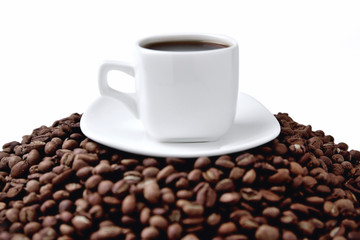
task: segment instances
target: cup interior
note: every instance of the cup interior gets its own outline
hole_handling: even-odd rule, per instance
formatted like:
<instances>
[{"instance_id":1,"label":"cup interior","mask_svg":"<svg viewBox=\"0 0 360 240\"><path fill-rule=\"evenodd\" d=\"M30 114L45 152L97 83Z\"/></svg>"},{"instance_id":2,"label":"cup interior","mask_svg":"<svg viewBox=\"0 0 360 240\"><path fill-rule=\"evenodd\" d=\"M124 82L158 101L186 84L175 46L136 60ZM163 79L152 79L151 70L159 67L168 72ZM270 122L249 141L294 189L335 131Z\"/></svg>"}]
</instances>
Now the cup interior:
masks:
<instances>
[{"instance_id":1,"label":"cup interior","mask_svg":"<svg viewBox=\"0 0 360 240\"><path fill-rule=\"evenodd\" d=\"M182 51L178 49L186 49L182 52L192 51L211 50L220 50L226 48L231 48L237 45L236 41L226 36L221 35L209 34L172 34L170 35L160 35L148 37L143 39L138 42L138 47L148 50L164 51L177 52Z\"/></svg>"}]
</instances>

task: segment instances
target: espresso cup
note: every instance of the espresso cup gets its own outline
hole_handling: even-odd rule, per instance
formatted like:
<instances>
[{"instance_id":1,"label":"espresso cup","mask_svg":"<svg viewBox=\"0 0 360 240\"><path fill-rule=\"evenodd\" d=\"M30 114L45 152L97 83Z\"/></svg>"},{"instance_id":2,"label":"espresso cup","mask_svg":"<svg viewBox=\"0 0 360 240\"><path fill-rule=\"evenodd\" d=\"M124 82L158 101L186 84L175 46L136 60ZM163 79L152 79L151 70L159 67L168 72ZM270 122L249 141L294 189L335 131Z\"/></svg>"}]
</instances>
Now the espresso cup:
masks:
<instances>
[{"instance_id":1,"label":"espresso cup","mask_svg":"<svg viewBox=\"0 0 360 240\"><path fill-rule=\"evenodd\" d=\"M149 37L139 40L135 47L136 52L134 65L128 63L112 61L105 62L100 66L99 75L99 87L101 95L115 98L123 102L136 117L141 121L148 136L160 142L204 142L217 140L229 130L235 118L238 90L238 76L239 66L237 41L224 35L206 34L170 34ZM132 94L125 93L111 88L108 83L107 75L110 70L118 70L133 76L135 80L136 92Z\"/></svg>"}]
</instances>

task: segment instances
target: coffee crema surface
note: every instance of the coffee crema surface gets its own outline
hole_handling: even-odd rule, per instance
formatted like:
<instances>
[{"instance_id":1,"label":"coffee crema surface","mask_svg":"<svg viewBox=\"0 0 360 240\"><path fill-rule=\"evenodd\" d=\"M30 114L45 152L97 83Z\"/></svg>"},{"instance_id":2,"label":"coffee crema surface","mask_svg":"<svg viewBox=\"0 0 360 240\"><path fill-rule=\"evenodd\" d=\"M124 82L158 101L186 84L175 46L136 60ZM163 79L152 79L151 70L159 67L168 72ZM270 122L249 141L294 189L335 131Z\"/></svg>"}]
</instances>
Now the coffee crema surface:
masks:
<instances>
[{"instance_id":1,"label":"coffee crema surface","mask_svg":"<svg viewBox=\"0 0 360 240\"><path fill-rule=\"evenodd\" d=\"M142 47L153 50L165 51L186 52L197 51L201 51L214 50L229 47L228 45L221 43L205 41L187 40L183 40L179 41L168 41L154 42L146 44Z\"/></svg>"}]
</instances>

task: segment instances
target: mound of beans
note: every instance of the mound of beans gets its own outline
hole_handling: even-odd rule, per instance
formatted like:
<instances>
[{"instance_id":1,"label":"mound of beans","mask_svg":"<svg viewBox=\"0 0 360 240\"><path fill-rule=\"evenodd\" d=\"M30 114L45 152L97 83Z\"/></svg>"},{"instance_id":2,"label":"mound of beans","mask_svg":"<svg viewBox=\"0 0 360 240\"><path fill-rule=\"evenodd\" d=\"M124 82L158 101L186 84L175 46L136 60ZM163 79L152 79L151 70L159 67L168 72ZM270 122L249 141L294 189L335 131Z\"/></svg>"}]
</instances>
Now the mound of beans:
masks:
<instances>
[{"instance_id":1,"label":"mound of beans","mask_svg":"<svg viewBox=\"0 0 360 240\"><path fill-rule=\"evenodd\" d=\"M246 151L213 157L202 156L194 159L164 158L136 155L106 147L93 141L82 134L80 124L81 115L75 114L55 122L49 127L43 126L34 130L31 135L25 135L21 142L10 142L4 145L0 155L0 239L22 240L125 239L156 239L185 240L208 239L214 240L279 239L289 240L296 239L360 239L360 209L358 199L360 195L360 151L348 150L347 143L334 143L334 138L320 130L313 131L311 125L303 125L294 121L285 113L277 113L276 117L281 125L281 133L276 139L264 145Z\"/></svg>"}]
</instances>

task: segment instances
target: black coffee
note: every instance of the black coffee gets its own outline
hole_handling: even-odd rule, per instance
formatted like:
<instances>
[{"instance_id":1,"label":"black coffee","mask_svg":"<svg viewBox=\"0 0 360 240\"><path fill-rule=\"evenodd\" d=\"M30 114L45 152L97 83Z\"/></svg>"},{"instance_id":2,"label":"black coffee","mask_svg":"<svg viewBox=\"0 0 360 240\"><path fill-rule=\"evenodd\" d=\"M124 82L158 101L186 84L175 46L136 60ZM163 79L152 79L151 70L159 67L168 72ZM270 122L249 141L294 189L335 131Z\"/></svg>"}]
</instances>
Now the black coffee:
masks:
<instances>
[{"instance_id":1,"label":"black coffee","mask_svg":"<svg viewBox=\"0 0 360 240\"><path fill-rule=\"evenodd\" d=\"M229 47L227 45L219 43L202 41L167 41L165 42L155 42L144 45L143 47L148 49L164 51L174 51L178 52L195 51L204 51L217 49Z\"/></svg>"}]
</instances>

